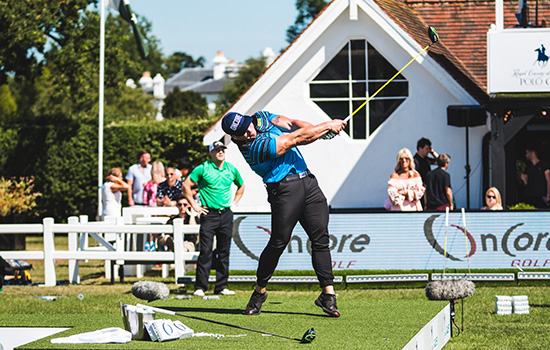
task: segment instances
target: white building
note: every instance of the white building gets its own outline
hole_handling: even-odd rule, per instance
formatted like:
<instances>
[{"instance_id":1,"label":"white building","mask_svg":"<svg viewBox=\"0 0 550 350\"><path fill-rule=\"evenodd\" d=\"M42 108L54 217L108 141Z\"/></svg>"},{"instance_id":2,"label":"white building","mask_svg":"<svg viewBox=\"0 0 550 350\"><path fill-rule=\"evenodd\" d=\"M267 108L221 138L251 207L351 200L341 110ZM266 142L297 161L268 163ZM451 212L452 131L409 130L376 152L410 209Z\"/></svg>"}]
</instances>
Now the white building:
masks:
<instances>
[{"instance_id":1,"label":"white building","mask_svg":"<svg viewBox=\"0 0 550 350\"><path fill-rule=\"evenodd\" d=\"M329 141L319 141L301 148L309 168L317 177L332 209L359 208L381 208L387 196L387 182L394 168L398 150L406 146L415 154L417 139L429 137L438 153L449 153L452 158L448 171L451 175L453 191L458 208L468 206L466 173L467 157L471 169L469 185L469 207L481 208L484 191L482 145L483 139L490 131L489 117L484 105L489 105L489 96L477 79L446 46L444 42L433 44L430 50L419 57L362 110L354 116L346 133ZM430 41L427 35L427 26L417 14L402 2L390 0L334 0L328 4L309 26L275 61L247 92L230 109L248 115L260 109L318 124L331 118L345 118L425 47ZM264 187L259 176L252 172L235 145L225 136L224 142L228 145L227 160L238 167L245 180L246 190L239 211L269 212L269 208ZM448 125L448 107L466 105L465 111L460 106L455 110L461 120L473 105L478 126L466 128ZM204 140L205 144L224 138L219 121L207 131ZM466 129L469 140L469 158L466 153Z\"/></svg>"}]
</instances>

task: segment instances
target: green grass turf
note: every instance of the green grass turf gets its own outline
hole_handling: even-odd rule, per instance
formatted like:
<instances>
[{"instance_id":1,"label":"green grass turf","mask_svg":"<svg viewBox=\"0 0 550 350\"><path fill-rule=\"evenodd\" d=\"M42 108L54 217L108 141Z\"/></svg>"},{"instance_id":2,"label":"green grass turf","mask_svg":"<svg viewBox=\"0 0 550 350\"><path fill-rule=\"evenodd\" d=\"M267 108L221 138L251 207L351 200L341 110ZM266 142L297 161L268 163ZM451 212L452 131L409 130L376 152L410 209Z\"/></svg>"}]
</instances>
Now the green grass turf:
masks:
<instances>
[{"instance_id":1,"label":"green grass turf","mask_svg":"<svg viewBox=\"0 0 550 350\"><path fill-rule=\"evenodd\" d=\"M287 289L271 292L262 314L256 318L241 315L251 293L251 285L228 286L238 291L236 296L223 297L219 300L180 300L174 299L152 302L153 306L168 308L178 312L296 338L300 338L309 327L314 327L319 335L312 345L304 345L294 341L273 337L265 337L259 334L176 316L160 315L156 318L178 319L198 332L214 332L227 335L248 334L241 338L196 338L160 343L133 341L128 344L74 345L50 344L49 339L111 327L123 327L118 301L130 304L141 302L130 294L131 285L138 279L128 276L124 282L111 285L103 277L103 261L81 262L81 284L55 287L19 286L5 286L0 295L0 327L73 327L66 331L21 347L21 349L145 349L163 348L213 349L300 348L311 346L322 349L400 349L432 318L445 306L446 302L431 302L426 300L423 287L412 284L386 284L375 289L373 285L338 286L338 304L343 316L338 319L328 318L312 303L318 294L317 287L309 286L303 289L294 286L274 285L272 289ZM536 282L521 282L521 286L510 283L476 283L476 294L464 301L464 331L450 340L444 349L547 349L549 340L548 331L550 324L550 290L546 281ZM528 315L498 315L494 313L495 295L528 295L531 308ZM148 273L145 279L166 282L171 290L171 297L185 291L173 284L174 278L160 279L160 269ZM44 283L43 263L39 261L28 261L35 266L31 271L33 282ZM67 279L67 261L56 261L57 280ZM41 237L27 237L27 249L40 249ZM57 301L43 301L32 296L49 295L59 296ZM66 237L56 237L56 247L66 250ZM276 271L284 275L309 275L308 271ZM457 325L462 326L460 302L457 306ZM84 300L78 300L77 294L84 294ZM368 273L360 270L357 274Z\"/></svg>"},{"instance_id":2,"label":"green grass turf","mask_svg":"<svg viewBox=\"0 0 550 350\"><path fill-rule=\"evenodd\" d=\"M339 318L328 318L313 302L318 293L310 291L287 292L281 291L271 292L261 315L256 317L241 314L251 293L247 291L238 291L236 296L222 296L220 300L203 300L194 296L192 300L171 299L150 304L186 314L296 338L300 338L308 328L314 327L318 335L313 344L318 349L400 349L432 318L444 307L445 302L430 302L425 299L421 290L366 291L339 291L339 308L343 316ZM165 349L185 347L191 349L243 349L284 347L295 348L306 346L295 341L274 337L267 337L260 334L182 317L157 314L157 318L178 319L196 331L232 335L246 334L246 337L217 339L211 338L193 338L162 343L135 341L125 344L86 344L78 345L50 344L49 339L111 327L123 327L118 302L134 304L140 301L128 293L130 285L123 285L39 287L27 286L7 286L0 294L4 306L0 312L0 326L20 327L73 327L66 331L21 347L31 349L150 349L161 348ZM54 295L60 297L55 301L43 301L33 295ZM84 296L83 301L76 298L81 292ZM174 285L174 295L178 293Z\"/></svg>"}]
</instances>

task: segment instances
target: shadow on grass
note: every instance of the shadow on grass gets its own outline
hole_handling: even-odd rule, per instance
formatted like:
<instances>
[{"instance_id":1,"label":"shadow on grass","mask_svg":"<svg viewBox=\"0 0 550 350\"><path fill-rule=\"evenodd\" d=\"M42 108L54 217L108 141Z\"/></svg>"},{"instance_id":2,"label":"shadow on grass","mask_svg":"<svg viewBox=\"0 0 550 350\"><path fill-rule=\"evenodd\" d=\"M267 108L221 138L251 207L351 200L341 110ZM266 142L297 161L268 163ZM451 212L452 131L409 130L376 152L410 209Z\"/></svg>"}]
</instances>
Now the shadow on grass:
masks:
<instances>
[{"instance_id":1,"label":"shadow on grass","mask_svg":"<svg viewBox=\"0 0 550 350\"><path fill-rule=\"evenodd\" d=\"M165 307L165 309L175 312L183 313L187 312L206 313L221 314L244 315L244 309L238 309L216 308L205 308L189 307L185 308L177 307ZM316 314L297 312L283 311L274 311L262 310L262 313L269 314L297 315L305 316L322 317L329 317L328 315Z\"/></svg>"}]
</instances>

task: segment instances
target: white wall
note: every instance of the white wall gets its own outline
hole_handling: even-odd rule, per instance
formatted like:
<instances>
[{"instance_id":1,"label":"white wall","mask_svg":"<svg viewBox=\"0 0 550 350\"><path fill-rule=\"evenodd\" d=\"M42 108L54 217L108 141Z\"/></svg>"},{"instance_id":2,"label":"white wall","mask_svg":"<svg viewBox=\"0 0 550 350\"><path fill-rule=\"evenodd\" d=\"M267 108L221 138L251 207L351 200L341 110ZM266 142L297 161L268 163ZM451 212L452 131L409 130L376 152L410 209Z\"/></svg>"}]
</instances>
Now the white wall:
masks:
<instances>
[{"instance_id":1,"label":"white wall","mask_svg":"<svg viewBox=\"0 0 550 350\"><path fill-rule=\"evenodd\" d=\"M397 151L406 146L414 155L417 140L422 137L429 138L437 152L450 154L452 158L449 169L458 207L466 207L465 169L465 129L447 125L447 105L468 104L477 104L444 70L428 57L421 57L403 72L409 83L409 98L380 126L369 140L352 140L344 134L329 141L322 140L300 148L310 169L317 177L330 205L334 208L365 208L382 207L387 194L387 182L394 168ZM314 39L302 38L305 43L309 40L307 49L298 46L301 42L296 42L272 67L278 73L269 72L236 105L237 112L249 114L257 110L265 110L317 124L330 119L309 99L309 83L346 43L350 38L366 38L398 70L406 64L421 48L417 44L404 41L401 33L390 27L380 18L373 19L360 10L358 21L350 21L347 11L342 12L329 28ZM240 207L240 211L269 211L265 190L260 178L251 171L235 145L230 144L227 154L227 160L237 166L245 180L246 189ZM481 147L482 138L489 129L483 127L470 128L471 208L480 208L482 188ZM240 105L246 106L246 110L238 109Z\"/></svg>"}]
</instances>

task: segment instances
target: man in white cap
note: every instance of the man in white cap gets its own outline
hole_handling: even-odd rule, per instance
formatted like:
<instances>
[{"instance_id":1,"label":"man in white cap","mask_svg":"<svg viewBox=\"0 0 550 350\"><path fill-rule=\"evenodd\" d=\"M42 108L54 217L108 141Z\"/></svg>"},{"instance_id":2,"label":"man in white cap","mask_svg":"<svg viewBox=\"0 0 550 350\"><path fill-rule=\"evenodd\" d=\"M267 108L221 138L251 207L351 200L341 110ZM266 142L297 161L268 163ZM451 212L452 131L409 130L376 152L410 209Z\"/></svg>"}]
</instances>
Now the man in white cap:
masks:
<instances>
[{"instance_id":1,"label":"man in white cap","mask_svg":"<svg viewBox=\"0 0 550 350\"><path fill-rule=\"evenodd\" d=\"M333 137L346 127L346 123L339 118L316 125L300 120L292 119L265 111L259 111L250 116L232 112L225 115L222 120L222 128L237 145L251 169L261 176L268 192L268 200L271 205L272 219L271 237L260 257L257 273L257 284L244 313L250 315L260 315L262 305L267 299L266 287L291 236L295 225L300 222L311 241L313 267L317 275L322 292L315 302L324 312L333 317L339 317L334 288L328 229L329 215L327 200L318 185L316 178L309 170L301 153L295 146L308 144L322 138L329 139Z\"/></svg>"},{"instance_id":2,"label":"man in white cap","mask_svg":"<svg viewBox=\"0 0 550 350\"><path fill-rule=\"evenodd\" d=\"M200 253L197 263L196 279L194 295L202 297L207 289L208 281L213 259L216 259L216 280L214 294L231 295L236 294L226 288L229 275L229 256L232 234L233 214L230 208L232 204L236 205L240 200L244 192L244 182L236 167L225 161L225 151L227 147L221 141L215 141L209 148L210 159L197 166L184 181L182 188L183 194L191 206L200 216L201 225L199 235L199 247ZM200 200L203 206L199 206L194 198L192 187L198 184ZM217 241L216 256L213 256L212 246L214 235ZM231 190L232 184L236 184L237 190L233 199Z\"/></svg>"}]
</instances>

